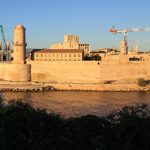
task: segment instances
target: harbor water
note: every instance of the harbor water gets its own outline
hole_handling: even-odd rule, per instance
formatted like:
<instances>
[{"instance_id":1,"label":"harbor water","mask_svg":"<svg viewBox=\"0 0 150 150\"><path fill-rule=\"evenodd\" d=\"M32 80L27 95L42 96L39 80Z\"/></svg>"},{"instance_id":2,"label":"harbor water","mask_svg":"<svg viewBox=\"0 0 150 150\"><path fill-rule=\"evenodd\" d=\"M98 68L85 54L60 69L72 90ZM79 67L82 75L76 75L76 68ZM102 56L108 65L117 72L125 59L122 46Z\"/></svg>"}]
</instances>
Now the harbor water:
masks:
<instances>
[{"instance_id":1,"label":"harbor water","mask_svg":"<svg viewBox=\"0 0 150 150\"><path fill-rule=\"evenodd\" d=\"M36 108L45 109L50 113L56 113L61 115L65 117L74 117L86 115L91 114L100 116L108 113L114 110L120 109L121 108L125 106L133 106L137 104L150 104L150 92L99 92L71 91L51 91L49 92L4 92L3 91L2 96L6 101L13 100L21 100L24 102L28 103L34 107Z\"/></svg>"}]
</instances>

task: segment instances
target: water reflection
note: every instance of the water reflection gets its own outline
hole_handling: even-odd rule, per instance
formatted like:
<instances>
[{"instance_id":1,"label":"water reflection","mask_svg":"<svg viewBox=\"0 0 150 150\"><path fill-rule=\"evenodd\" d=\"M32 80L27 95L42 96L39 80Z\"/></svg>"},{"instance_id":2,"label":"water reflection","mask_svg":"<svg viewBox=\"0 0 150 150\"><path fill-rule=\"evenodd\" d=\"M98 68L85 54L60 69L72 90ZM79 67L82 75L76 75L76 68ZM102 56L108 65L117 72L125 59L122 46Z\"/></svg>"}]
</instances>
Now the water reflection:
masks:
<instances>
[{"instance_id":1,"label":"water reflection","mask_svg":"<svg viewBox=\"0 0 150 150\"><path fill-rule=\"evenodd\" d=\"M48 110L48 112L52 112L59 113L64 116L79 116L89 114L101 115L109 112L113 110L113 109L117 109L127 105L132 105L139 104L143 103L150 104L150 92L86 92L66 91L53 91L51 92L36 92L38 93L32 92L27 92L29 93L21 92L7 92L2 94L4 99L8 100L13 99L21 99L35 107L37 107Z\"/></svg>"}]
</instances>

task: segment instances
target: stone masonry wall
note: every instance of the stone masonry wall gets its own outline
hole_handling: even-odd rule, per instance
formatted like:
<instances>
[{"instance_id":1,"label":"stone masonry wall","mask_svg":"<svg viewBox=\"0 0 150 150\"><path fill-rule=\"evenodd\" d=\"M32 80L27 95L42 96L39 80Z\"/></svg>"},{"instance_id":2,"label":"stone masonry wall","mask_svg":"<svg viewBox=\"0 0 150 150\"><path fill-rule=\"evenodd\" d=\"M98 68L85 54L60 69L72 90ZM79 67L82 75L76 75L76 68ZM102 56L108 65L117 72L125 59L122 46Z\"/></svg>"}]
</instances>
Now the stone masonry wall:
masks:
<instances>
[{"instance_id":1,"label":"stone masonry wall","mask_svg":"<svg viewBox=\"0 0 150 150\"><path fill-rule=\"evenodd\" d=\"M34 82L56 83L67 83L72 84L70 83L83 84L95 84L102 83L105 81L116 81L127 80L125 81L134 80L141 78L150 79L150 62L129 62L125 63L122 61L115 63L107 61L108 62L94 61L50 61L52 62L46 61L29 61L27 65L9 64L4 63L0 63L0 80L13 81L30 81L30 75L31 77L31 81Z\"/></svg>"},{"instance_id":2,"label":"stone masonry wall","mask_svg":"<svg viewBox=\"0 0 150 150\"><path fill-rule=\"evenodd\" d=\"M145 78L150 79L150 62L135 62L121 63L123 62L117 63L106 63L95 61L69 61L71 62L63 61L42 62L36 61L31 61L27 63L32 65L31 66L31 80L34 82L40 82L61 83L79 83L83 84L92 83L101 83L102 81L113 80L118 80L131 79Z\"/></svg>"}]
</instances>

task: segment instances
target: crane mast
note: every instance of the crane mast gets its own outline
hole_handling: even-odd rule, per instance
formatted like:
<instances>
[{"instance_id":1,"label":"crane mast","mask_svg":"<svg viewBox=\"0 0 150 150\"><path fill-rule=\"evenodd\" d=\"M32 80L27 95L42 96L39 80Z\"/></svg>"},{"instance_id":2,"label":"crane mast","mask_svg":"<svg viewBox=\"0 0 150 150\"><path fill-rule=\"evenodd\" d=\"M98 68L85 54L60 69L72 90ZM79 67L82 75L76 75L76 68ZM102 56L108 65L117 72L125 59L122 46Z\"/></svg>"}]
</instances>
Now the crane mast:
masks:
<instances>
[{"instance_id":1,"label":"crane mast","mask_svg":"<svg viewBox=\"0 0 150 150\"><path fill-rule=\"evenodd\" d=\"M127 33L130 32L146 32L150 31L150 28L138 28L124 29L119 30L121 29L116 29L115 30L114 25L109 31L115 35L119 33L123 33L123 41L121 43L121 53L126 54L128 53L128 49L127 38Z\"/></svg>"},{"instance_id":2,"label":"crane mast","mask_svg":"<svg viewBox=\"0 0 150 150\"><path fill-rule=\"evenodd\" d=\"M0 31L2 39L2 44L1 57L1 61L4 61L4 58L3 58L5 54L7 62L9 59L9 53L7 47L6 41L3 28L1 24L0 26Z\"/></svg>"}]
</instances>

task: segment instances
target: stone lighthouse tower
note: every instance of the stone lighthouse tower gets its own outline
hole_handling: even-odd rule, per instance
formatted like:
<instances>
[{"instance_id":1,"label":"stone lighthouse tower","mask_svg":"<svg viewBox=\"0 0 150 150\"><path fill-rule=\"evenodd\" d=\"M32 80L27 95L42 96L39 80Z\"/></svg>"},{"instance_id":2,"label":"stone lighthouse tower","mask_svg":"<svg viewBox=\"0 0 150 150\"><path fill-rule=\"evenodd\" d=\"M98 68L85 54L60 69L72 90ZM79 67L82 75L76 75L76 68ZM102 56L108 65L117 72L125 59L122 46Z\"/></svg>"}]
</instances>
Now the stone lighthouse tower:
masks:
<instances>
[{"instance_id":1,"label":"stone lighthouse tower","mask_svg":"<svg viewBox=\"0 0 150 150\"><path fill-rule=\"evenodd\" d=\"M4 75L4 80L7 81L20 82L30 82L31 80L31 66L30 64L26 64L25 59L26 42L25 37L25 29L23 25L18 25L15 27L14 34L14 58L11 64L7 64L5 68Z\"/></svg>"},{"instance_id":2,"label":"stone lighthouse tower","mask_svg":"<svg viewBox=\"0 0 150 150\"><path fill-rule=\"evenodd\" d=\"M14 61L12 61L16 64L25 64L25 58L26 44L25 29L26 28L22 25L18 25L15 27L14 34Z\"/></svg>"}]
</instances>

